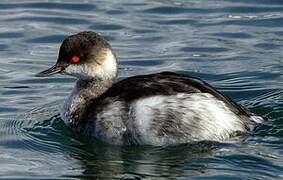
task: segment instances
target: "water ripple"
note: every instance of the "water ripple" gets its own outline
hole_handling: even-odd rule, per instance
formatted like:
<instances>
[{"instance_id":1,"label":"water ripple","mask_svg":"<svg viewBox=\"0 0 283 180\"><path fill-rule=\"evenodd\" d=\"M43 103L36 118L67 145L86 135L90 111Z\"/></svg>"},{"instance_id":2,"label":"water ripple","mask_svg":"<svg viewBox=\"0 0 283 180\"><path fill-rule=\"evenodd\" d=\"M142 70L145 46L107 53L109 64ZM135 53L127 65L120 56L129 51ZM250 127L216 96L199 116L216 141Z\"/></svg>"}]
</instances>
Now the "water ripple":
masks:
<instances>
[{"instance_id":1,"label":"water ripple","mask_svg":"<svg viewBox=\"0 0 283 180\"><path fill-rule=\"evenodd\" d=\"M80 11L92 11L96 9L96 6L93 4L72 3L64 3L60 2L60 3L49 2L31 3L22 3L16 2L18 3L1 3L0 5L0 9L19 9L17 8L24 9L56 9L63 10L61 9L75 11L77 10Z\"/></svg>"},{"instance_id":2,"label":"water ripple","mask_svg":"<svg viewBox=\"0 0 283 180\"><path fill-rule=\"evenodd\" d=\"M39 17L21 17L9 19L6 19L7 22L16 21L23 21L34 22L47 22L52 23L50 22L57 24L68 24L66 25L75 24L87 24L91 23L87 20L74 18L60 17L43 17L37 16Z\"/></svg>"}]
</instances>

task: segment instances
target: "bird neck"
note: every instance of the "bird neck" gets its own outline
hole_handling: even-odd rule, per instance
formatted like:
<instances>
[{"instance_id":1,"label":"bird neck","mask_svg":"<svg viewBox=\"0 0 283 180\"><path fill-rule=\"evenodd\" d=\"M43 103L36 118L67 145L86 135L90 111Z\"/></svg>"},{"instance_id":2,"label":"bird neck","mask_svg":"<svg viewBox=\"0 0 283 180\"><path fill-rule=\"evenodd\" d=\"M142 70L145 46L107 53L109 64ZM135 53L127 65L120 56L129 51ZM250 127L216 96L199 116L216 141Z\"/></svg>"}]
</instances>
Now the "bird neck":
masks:
<instances>
[{"instance_id":1,"label":"bird neck","mask_svg":"<svg viewBox=\"0 0 283 180\"><path fill-rule=\"evenodd\" d=\"M79 97L80 95L80 98L87 100L96 98L100 96L110 88L113 84L115 80L116 79L110 79L104 80L95 79L91 80L79 80L76 82L75 89L74 89L76 92Z\"/></svg>"},{"instance_id":2,"label":"bird neck","mask_svg":"<svg viewBox=\"0 0 283 180\"><path fill-rule=\"evenodd\" d=\"M79 127L79 124L83 124L82 122L84 118L85 111L90 103L95 99L102 95L104 93L111 87L114 82L114 80L103 81L99 80L78 80L72 92L66 100L63 106L62 113L65 123L70 125L72 127Z\"/></svg>"}]
</instances>

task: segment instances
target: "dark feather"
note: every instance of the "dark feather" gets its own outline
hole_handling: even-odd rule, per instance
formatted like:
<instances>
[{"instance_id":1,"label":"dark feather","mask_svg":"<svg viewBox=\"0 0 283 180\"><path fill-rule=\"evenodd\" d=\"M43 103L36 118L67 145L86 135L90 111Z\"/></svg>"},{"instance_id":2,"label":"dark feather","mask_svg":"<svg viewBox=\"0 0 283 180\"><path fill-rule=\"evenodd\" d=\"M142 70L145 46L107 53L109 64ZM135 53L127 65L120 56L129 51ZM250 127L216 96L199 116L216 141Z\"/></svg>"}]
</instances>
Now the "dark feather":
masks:
<instances>
[{"instance_id":1,"label":"dark feather","mask_svg":"<svg viewBox=\"0 0 283 180\"><path fill-rule=\"evenodd\" d=\"M89 111L93 110L93 107L100 105L107 98L113 98L119 100L124 101L128 104L138 99L158 95L175 95L179 93L207 93L211 94L217 98L225 103L234 113L240 116L250 116L250 113L241 106L237 104L229 98L224 95L207 83L200 79L186 75L169 72L163 72L159 73L146 75L141 75L127 78L116 83L102 95L89 104Z\"/></svg>"}]
</instances>

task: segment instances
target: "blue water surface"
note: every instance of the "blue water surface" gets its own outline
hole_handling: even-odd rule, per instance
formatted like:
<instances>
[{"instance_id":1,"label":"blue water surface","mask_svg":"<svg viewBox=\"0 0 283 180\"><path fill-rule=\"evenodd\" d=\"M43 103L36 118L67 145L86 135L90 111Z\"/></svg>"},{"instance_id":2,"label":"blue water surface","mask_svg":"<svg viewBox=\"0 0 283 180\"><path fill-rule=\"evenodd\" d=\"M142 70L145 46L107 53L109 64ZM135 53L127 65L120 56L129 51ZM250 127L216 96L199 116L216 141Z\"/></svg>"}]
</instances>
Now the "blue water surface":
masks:
<instances>
[{"instance_id":1,"label":"blue water surface","mask_svg":"<svg viewBox=\"0 0 283 180\"><path fill-rule=\"evenodd\" d=\"M126 0L111 1L107 0L64 1L58 0L1 0L0 6L0 178L5 179L122 179L168 179L279 179L283 178L283 58L283 1L279 0L141 0L134 1ZM135 75L164 71L174 71L203 78L224 93L253 112L264 117L267 121L252 133L233 139L228 142L206 142L169 147L114 147L74 133L65 126L60 117L59 110L62 103L71 90L75 80L71 77L57 76L43 79L34 77L35 73L50 66L55 62L60 44L66 36L85 30L96 31L106 37L116 51L120 66L118 75L123 78Z\"/></svg>"}]
</instances>

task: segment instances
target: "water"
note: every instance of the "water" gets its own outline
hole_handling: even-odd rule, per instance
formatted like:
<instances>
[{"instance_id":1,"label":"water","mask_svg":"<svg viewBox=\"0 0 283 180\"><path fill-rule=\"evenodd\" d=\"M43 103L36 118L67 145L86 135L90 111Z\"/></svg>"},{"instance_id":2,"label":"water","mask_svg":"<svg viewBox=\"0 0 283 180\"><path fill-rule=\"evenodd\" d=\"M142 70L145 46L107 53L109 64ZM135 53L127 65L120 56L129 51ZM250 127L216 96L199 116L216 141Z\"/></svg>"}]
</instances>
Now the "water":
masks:
<instances>
[{"instance_id":1,"label":"water","mask_svg":"<svg viewBox=\"0 0 283 180\"><path fill-rule=\"evenodd\" d=\"M28 1L2 0L0 4L0 162L0 174L2 179L65 179L122 178L137 179L142 178L155 179L174 178L185 179L189 178L198 179L278 179L283 178L283 67L283 2L279 0L216 0L212 1L186 0L111 1L96 1L86 0L80 3L76 1ZM170 147L114 147L73 133L63 123L59 115L60 105L70 91L74 83L74 78L59 76L42 79L34 77L35 73L52 65L55 61L60 43L68 35L84 30L92 30L100 33L108 39L117 53L120 64L119 74L121 78L135 75L167 70L184 73L203 78L239 103L266 119L265 123L250 134L234 139L230 142L216 143L208 142Z\"/></svg>"}]
</instances>

